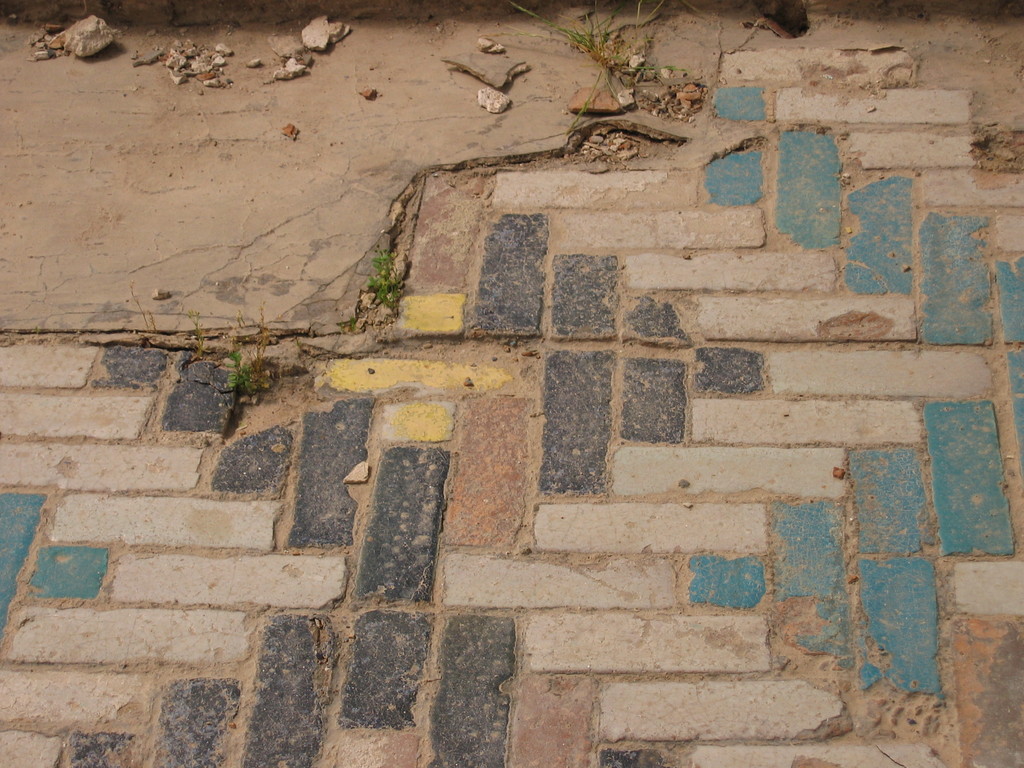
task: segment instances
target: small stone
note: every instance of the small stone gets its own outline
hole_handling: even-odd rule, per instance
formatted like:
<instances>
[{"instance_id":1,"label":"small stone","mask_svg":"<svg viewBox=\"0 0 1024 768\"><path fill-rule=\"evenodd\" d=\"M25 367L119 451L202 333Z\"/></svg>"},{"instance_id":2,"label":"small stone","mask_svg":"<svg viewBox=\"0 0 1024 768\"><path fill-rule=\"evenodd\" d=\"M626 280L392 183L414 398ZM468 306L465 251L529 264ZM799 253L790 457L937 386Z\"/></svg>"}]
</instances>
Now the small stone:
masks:
<instances>
[{"instance_id":1,"label":"small stone","mask_svg":"<svg viewBox=\"0 0 1024 768\"><path fill-rule=\"evenodd\" d=\"M622 107L616 96L606 89L582 88L576 92L570 100L568 107L569 111L576 114L617 114L622 112Z\"/></svg>"},{"instance_id":2,"label":"small stone","mask_svg":"<svg viewBox=\"0 0 1024 768\"><path fill-rule=\"evenodd\" d=\"M846 469L839 467L834 467L832 471L833 477L840 480L845 478L846 474Z\"/></svg>"},{"instance_id":3,"label":"small stone","mask_svg":"<svg viewBox=\"0 0 1024 768\"><path fill-rule=\"evenodd\" d=\"M302 30L301 39L306 48L313 51L324 51L332 44L346 36L352 29L342 22L329 22L328 16L320 16L312 21Z\"/></svg>"},{"instance_id":4,"label":"small stone","mask_svg":"<svg viewBox=\"0 0 1024 768\"><path fill-rule=\"evenodd\" d=\"M114 33L104 20L92 15L71 26L64 34L64 49L81 58L93 56L111 44L114 40Z\"/></svg>"},{"instance_id":5,"label":"small stone","mask_svg":"<svg viewBox=\"0 0 1024 768\"><path fill-rule=\"evenodd\" d=\"M637 69L641 67L646 63L646 59L644 55L638 53L631 56L628 62L628 67L631 69Z\"/></svg>"},{"instance_id":6,"label":"small stone","mask_svg":"<svg viewBox=\"0 0 1024 768\"><path fill-rule=\"evenodd\" d=\"M279 69L274 72L273 77L276 80L290 80L302 76L308 72L308 67L297 59L293 57L288 59L283 69Z\"/></svg>"},{"instance_id":7,"label":"small stone","mask_svg":"<svg viewBox=\"0 0 1024 768\"><path fill-rule=\"evenodd\" d=\"M344 477L343 482L346 484L363 484L369 481L370 473L370 469L367 461L363 461L359 463Z\"/></svg>"},{"instance_id":8,"label":"small stone","mask_svg":"<svg viewBox=\"0 0 1024 768\"><path fill-rule=\"evenodd\" d=\"M478 91L478 105L493 114L499 114L507 110L512 104L511 99L506 95L492 88L483 88Z\"/></svg>"},{"instance_id":9,"label":"small stone","mask_svg":"<svg viewBox=\"0 0 1024 768\"><path fill-rule=\"evenodd\" d=\"M305 52L305 47L302 40L296 36L272 36L268 38L268 43L275 54L280 57L282 61L302 56Z\"/></svg>"},{"instance_id":10,"label":"small stone","mask_svg":"<svg viewBox=\"0 0 1024 768\"><path fill-rule=\"evenodd\" d=\"M365 99L369 101L373 101L377 99L379 95L378 91L373 88L367 88L360 91L359 94Z\"/></svg>"},{"instance_id":11,"label":"small stone","mask_svg":"<svg viewBox=\"0 0 1024 768\"><path fill-rule=\"evenodd\" d=\"M629 109L636 106L636 101L633 89L625 89L616 93L616 98L618 102L623 109Z\"/></svg>"},{"instance_id":12,"label":"small stone","mask_svg":"<svg viewBox=\"0 0 1024 768\"><path fill-rule=\"evenodd\" d=\"M175 85L180 85L188 80L188 76L182 73L171 72L170 77L172 81Z\"/></svg>"},{"instance_id":13,"label":"small stone","mask_svg":"<svg viewBox=\"0 0 1024 768\"><path fill-rule=\"evenodd\" d=\"M162 49L158 48L152 50L145 54L136 58L131 65L134 67L151 65L157 62L166 52Z\"/></svg>"},{"instance_id":14,"label":"small stone","mask_svg":"<svg viewBox=\"0 0 1024 768\"><path fill-rule=\"evenodd\" d=\"M296 140L300 132L298 128L290 123L281 129L283 134L287 137L294 141Z\"/></svg>"},{"instance_id":15,"label":"small stone","mask_svg":"<svg viewBox=\"0 0 1024 768\"><path fill-rule=\"evenodd\" d=\"M253 69L260 68L264 65L260 58L254 58L247 61L245 65L248 68Z\"/></svg>"},{"instance_id":16,"label":"small stone","mask_svg":"<svg viewBox=\"0 0 1024 768\"><path fill-rule=\"evenodd\" d=\"M155 289L152 294L152 299L159 301L170 299L172 295L171 292L163 289Z\"/></svg>"},{"instance_id":17,"label":"small stone","mask_svg":"<svg viewBox=\"0 0 1024 768\"><path fill-rule=\"evenodd\" d=\"M221 67L225 66L227 62L225 57L221 55L216 55L211 59L211 63L213 67Z\"/></svg>"},{"instance_id":18,"label":"small stone","mask_svg":"<svg viewBox=\"0 0 1024 768\"><path fill-rule=\"evenodd\" d=\"M33 60L38 61L43 61L51 59L57 57L53 50L48 48L42 50L36 51L33 55Z\"/></svg>"},{"instance_id":19,"label":"small stone","mask_svg":"<svg viewBox=\"0 0 1024 768\"><path fill-rule=\"evenodd\" d=\"M203 86L207 88L223 88L228 85L228 81L217 77L206 79L201 80Z\"/></svg>"},{"instance_id":20,"label":"small stone","mask_svg":"<svg viewBox=\"0 0 1024 768\"><path fill-rule=\"evenodd\" d=\"M506 52L505 46L488 37L479 37L477 43L477 49L483 53L492 54L501 54Z\"/></svg>"},{"instance_id":21,"label":"small stone","mask_svg":"<svg viewBox=\"0 0 1024 768\"><path fill-rule=\"evenodd\" d=\"M234 51L224 44L220 43L215 46L215 52L222 56L234 56Z\"/></svg>"}]
</instances>

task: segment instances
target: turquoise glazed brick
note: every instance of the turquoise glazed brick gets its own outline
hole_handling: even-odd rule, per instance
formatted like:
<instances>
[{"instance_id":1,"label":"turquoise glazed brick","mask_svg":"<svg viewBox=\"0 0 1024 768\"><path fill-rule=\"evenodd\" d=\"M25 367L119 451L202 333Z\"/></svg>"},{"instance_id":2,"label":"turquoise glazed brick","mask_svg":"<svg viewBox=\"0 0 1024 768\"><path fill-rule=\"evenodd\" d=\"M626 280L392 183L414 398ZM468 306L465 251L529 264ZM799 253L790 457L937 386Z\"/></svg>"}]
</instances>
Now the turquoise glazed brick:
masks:
<instances>
[{"instance_id":1,"label":"turquoise glazed brick","mask_svg":"<svg viewBox=\"0 0 1024 768\"><path fill-rule=\"evenodd\" d=\"M845 276L847 287L854 292L864 294L880 294L889 293L910 294L914 278L911 274L913 226L912 221L911 178L893 177L869 185L850 194L848 200L850 211L859 219L859 231L851 240L847 253Z\"/></svg>"},{"instance_id":2,"label":"turquoise glazed brick","mask_svg":"<svg viewBox=\"0 0 1024 768\"><path fill-rule=\"evenodd\" d=\"M1022 475L1024 475L1024 396L1015 396L1013 399L1013 407L1015 427L1017 442L1017 453Z\"/></svg>"},{"instance_id":3,"label":"turquoise glazed brick","mask_svg":"<svg viewBox=\"0 0 1024 768\"><path fill-rule=\"evenodd\" d=\"M1004 339L1009 342L1015 342L1024 341L1024 259L1020 259L1014 262L997 262L996 266Z\"/></svg>"},{"instance_id":4,"label":"turquoise glazed brick","mask_svg":"<svg viewBox=\"0 0 1024 768\"><path fill-rule=\"evenodd\" d=\"M776 220L779 231L790 235L796 244L806 248L819 249L838 245L840 229L840 164L837 146L833 137L809 132L786 132L780 136L780 146Z\"/></svg>"},{"instance_id":5,"label":"turquoise glazed brick","mask_svg":"<svg viewBox=\"0 0 1024 768\"><path fill-rule=\"evenodd\" d=\"M762 121L766 119L764 96L763 89L756 87L727 87L717 89L713 101L715 110L719 117L732 120L753 121Z\"/></svg>"},{"instance_id":6,"label":"turquoise glazed brick","mask_svg":"<svg viewBox=\"0 0 1024 768\"><path fill-rule=\"evenodd\" d=\"M878 665L865 661L861 669L861 682L865 688L884 677L899 688L908 691L938 694L941 690L936 658L937 650L937 606L933 566L922 558L894 558L880 561L860 560L861 601L867 618L866 633L886 662Z\"/></svg>"},{"instance_id":7,"label":"turquoise glazed brick","mask_svg":"<svg viewBox=\"0 0 1024 768\"><path fill-rule=\"evenodd\" d=\"M730 154L711 162L705 169L705 185L712 203L720 205L737 206L754 204L761 199L763 179L762 170L762 152L747 152Z\"/></svg>"},{"instance_id":8,"label":"turquoise glazed brick","mask_svg":"<svg viewBox=\"0 0 1024 768\"><path fill-rule=\"evenodd\" d=\"M946 216L930 213L921 226L920 236L923 275L921 287L924 295L922 335L925 342L937 344L981 344L990 341L992 336L992 320L988 306L991 296L988 268L983 258L985 242L971 235L989 224L987 218L964 216Z\"/></svg>"},{"instance_id":9,"label":"turquoise glazed brick","mask_svg":"<svg viewBox=\"0 0 1024 768\"><path fill-rule=\"evenodd\" d=\"M1003 470L993 406L989 401L975 402L935 402L926 404L924 414L929 454L932 461L933 498L938 519L941 554L972 553L999 555L1013 554L1014 549L1008 503L1003 491Z\"/></svg>"},{"instance_id":10,"label":"turquoise glazed brick","mask_svg":"<svg viewBox=\"0 0 1024 768\"><path fill-rule=\"evenodd\" d=\"M30 582L36 596L43 598L67 598L94 599L98 594L108 565L108 549L79 546L52 546L40 549L35 572Z\"/></svg>"},{"instance_id":11,"label":"turquoise glazed brick","mask_svg":"<svg viewBox=\"0 0 1024 768\"><path fill-rule=\"evenodd\" d=\"M1024 395L1024 349L1009 352L1007 356L1011 390L1015 395Z\"/></svg>"},{"instance_id":12,"label":"turquoise glazed brick","mask_svg":"<svg viewBox=\"0 0 1024 768\"><path fill-rule=\"evenodd\" d=\"M0 495L0 638L2 638L10 604L16 594L18 574L26 558L39 522L41 509L47 497L41 495L8 493Z\"/></svg>"},{"instance_id":13,"label":"turquoise glazed brick","mask_svg":"<svg viewBox=\"0 0 1024 768\"><path fill-rule=\"evenodd\" d=\"M860 552L867 553L909 554L921 550L921 528L926 512L926 500L920 463L916 453L910 449L866 450L851 451L849 457L860 535Z\"/></svg>"},{"instance_id":14,"label":"turquoise glazed brick","mask_svg":"<svg viewBox=\"0 0 1024 768\"><path fill-rule=\"evenodd\" d=\"M757 557L744 557L730 560L716 555L693 556L689 563L693 576L689 589L690 600L694 603L704 603L733 608L753 608L759 603L765 593L764 565Z\"/></svg>"}]
</instances>

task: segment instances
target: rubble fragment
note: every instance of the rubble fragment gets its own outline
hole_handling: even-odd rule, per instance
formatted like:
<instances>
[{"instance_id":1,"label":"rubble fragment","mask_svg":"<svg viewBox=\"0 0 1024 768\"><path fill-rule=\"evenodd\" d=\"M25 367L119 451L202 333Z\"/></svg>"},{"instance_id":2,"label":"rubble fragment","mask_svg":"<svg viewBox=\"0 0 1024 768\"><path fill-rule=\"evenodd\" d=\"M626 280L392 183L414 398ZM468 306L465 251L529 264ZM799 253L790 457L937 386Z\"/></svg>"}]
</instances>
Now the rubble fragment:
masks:
<instances>
[{"instance_id":1,"label":"rubble fragment","mask_svg":"<svg viewBox=\"0 0 1024 768\"><path fill-rule=\"evenodd\" d=\"M617 114L622 112L623 108L618 98L605 88L581 88L570 99L568 110L575 114Z\"/></svg>"},{"instance_id":2,"label":"rubble fragment","mask_svg":"<svg viewBox=\"0 0 1024 768\"><path fill-rule=\"evenodd\" d=\"M273 76L273 80L290 80L305 75L308 71L307 65L299 62L299 60L293 57L288 59L283 68L274 71Z\"/></svg>"},{"instance_id":3,"label":"rubble fragment","mask_svg":"<svg viewBox=\"0 0 1024 768\"><path fill-rule=\"evenodd\" d=\"M95 55L115 41L114 31L101 19L92 15L77 22L61 34L64 50L80 58L86 58Z\"/></svg>"},{"instance_id":4,"label":"rubble fragment","mask_svg":"<svg viewBox=\"0 0 1024 768\"><path fill-rule=\"evenodd\" d=\"M268 42L273 52L283 61L290 59L302 57L305 52L305 46L302 40L296 36L269 36Z\"/></svg>"},{"instance_id":5,"label":"rubble fragment","mask_svg":"<svg viewBox=\"0 0 1024 768\"><path fill-rule=\"evenodd\" d=\"M293 124L290 123L282 128L282 133L287 137L294 141L296 140L300 132L298 128Z\"/></svg>"},{"instance_id":6,"label":"rubble fragment","mask_svg":"<svg viewBox=\"0 0 1024 768\"><path fill-rule=\"evenodd\" d=\"M365 99L369 101L373 101L377 99L380 93L374 88L366 88L358 92Z\"/></svg>"},{"instance_id":7,"label":"rubble fragment","mask_svg":"<svg viewBox=\"0 0 1024 768\"><path fill-rule=\"evenodd\" d=\"M477 54L471 54L455 58L443 58L442 61L460 71L467 73L495 89L503 88L513 81L515 77L530 70L530 66L525 62L518 62L510 65L502 60L497 60L485 55Z\"/></svg>"},{"instance_id":8,"label":"rubble fragment","mask_svg":"<svg viewBox=\"0 0 1024 768\"><path fill-rule=\"evenodd\" d=\"M479 37L477 43L477 49L481 52L488 54L502 54L506 52L506 47L503 45L488 37Z\"/></svg>"},{"instance_id":9,"label":"rubble fragment","mask_svg":"<svg viewBox=\"0 0 1024 768\"><path fill-rule=\"evenodd\" d=\"M351 32L351 27L341 22L330 22L327 16L320 16L312 21L302 30L301 37L302 42L306 48L312 51L325 51L329 46L338 42Z\"/></svg>"},{"instance_id":10,"label":"rubble fragment","mask_svg":"<svg viewBox=\"0 0 1024 768\"><path fill-rule=\"evenodd\" d=\"M247 61L245 65L247 69L248 68L252 69L261 68L263 65L263 61L259 58L254 58Z\"/></svg>"},{"instance_id":11,"label":"rubble fragment","mask_svg":"<svg viewBox=\"0 0 1024 768\"><path fill-rule=\"evenodd\" d=\"M511 100L508 96L501 92L492 88L486 87L479 90L477 99L480 106L490 113L497 114L504 112L511 106Z\"/></svg>"},{"instance_id":12,"label":"rubble fragment","mask_svg":"<svg viewBox=\"0 0 1024 768\"><path fill-rule=\"evenodd\" d=\"M194 78L207 88L224 88L232 82L223 72L227 62L223 54L216 53L204 46L198 45L189 40L174 40L167 52L161 56L165 66L170 72L172 82L176 85L181 85L189 79Z\"/></svg>"},{"instance_id":13,"label":"rubble fragment","mask_svg":"<svg viewBox=\"0 0 1024 768\"><path fill-rule=\"evenodd\" d=\"M131 66L135 67L151 65L160 60L160 58L166 54L165 50L161 48L156 48L143 55L136 57L133 61Z\"/></svg>"}]
</instances>

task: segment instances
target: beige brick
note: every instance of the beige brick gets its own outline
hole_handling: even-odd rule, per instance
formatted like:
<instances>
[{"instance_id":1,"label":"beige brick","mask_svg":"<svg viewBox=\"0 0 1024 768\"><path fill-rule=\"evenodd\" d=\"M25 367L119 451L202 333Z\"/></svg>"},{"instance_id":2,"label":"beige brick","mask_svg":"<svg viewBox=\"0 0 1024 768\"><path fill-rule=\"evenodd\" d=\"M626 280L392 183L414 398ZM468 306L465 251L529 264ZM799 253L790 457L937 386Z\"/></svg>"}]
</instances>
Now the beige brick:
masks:
<instances>
[{"instance_id":1,"label":"beige brick","mask_svg":"<svg viewBox=\"0 0 1024 768\"><path fill-rule=\"evenodd\" d=\"M759 489L767 493L810 497L835 498L845 494L845 483L832 477L833 467L843 467L845 452L838 448L708 447L661 447L627 446L618 449L614 455L612 469L614 493L621 495L676 492L697 493L709 492L736 493Z\"/></svg>"},{"instance_id":2,"label":"beige brick","mask_svg":"<svg viewBox=\"0 0 1024 768\"><path fill-rule=\"evenodd\" d=\"M190 663L212 663L239 660L248 652L248 633L245 626L245 613L208 610L140 609L129 608L101 611L88 608L57 609L29 608L22 612L10 645L9 658L19 661L46 663L124 663L147 660Z\"/></svg>"},{"instance_id":3,"label":"beige brick","mask_svg":"<svg viewBox=\"0 0 1024 768\"><path fill-rule=\"evenodd\" d=\"M916 89L898 89L883 91L879 94L837 94L808 91L798 88L781 89L776 95L776 119L781 122L809 122L829 124L842 123L885 124L961 124L970 121L970 91Z\"/></svg>"},{"instance_id":4,"label":"beige brick","mask_svg":"<svg viewBox=\"0 0 1024 768\"><path fill-rule=\"evenodd\" d=\"M696 399L692 401L692 438L695 443L744 444L750 445L793 444L871 445L893 443L917 443L924 437L921 415L913 403L902 401L869 400L833 401L738 400L731 399Z\"/></svg>"},{"instance_id":5,"label":"beige brick","mask_svg":"<svg viewBox=\"0 0 1024 768\"><path fill-rule=\"evenodd\" d=\"M935 206L958 206L1007 207L1024 206L1024 178L1019 174L1002 174L965 170L937 170L923 172L920 182L924 195L924 204Z\"/></svg>"},{"instance_id":6,"label":"beige brick","mask_svg":"<svg viewBox=\"0 0 1024 768\"><path fill-rule=\"evenodd\" d=\"M102 439L134 439L141 434L152 399L147 397L102 396L92 397L72 397L29 394L0 394L0 433L23 436L56 437L84 436Z\"/></svg>"},{"instance_id":7,"label":"beige brick","mask_svg":"<svg viewBox=\"0 0 1024 768\"><path fill-rule=\"evenodd\" d=\"M671 565L664 561L633 562L622 559L610 560L601 565L564 565L532 560L515 560L493 557L451 553L441 562L445 604L479 607L520 607L537 608L571 606L586 608L650 608L674 605L675 574Z\"/></svg>"},{"instance_id":8,"label":"beige brick","mask_svg":"<svg viewBox=\"0 0 1024 768\"><path fill-rule=\"evenodd\" d=\"M209 499L156 497L132 497L86 494L66 496L57 508L50 534L51 540L69 542L122 542L129 545L161 545L175 547L200 547L268 550L273 548L274 521L281 508L280 502L258 501L222 501Z\"/></svg>"},{"instance_id":9,"label":"beige brick","mask_svg":"<svg viewBox=\"0 0 1024 768\"><path fill-rule=\"evenodd\" d=\"M96 359L98 350L92 347L50 346L32 346L0 347L0 386L18 387L80 388L85 385L91 367Z\"/></svg>"},{"instance_id":10,"label":"beige brick","mask_svg":"<svg viewBox=\"0 0 1024 768\"><path fill-rule=\"evenodd\" d=\"M676 255L649 253L623 257L626 277L630 287L645 290L662 290L809 291L831 291L836 283L836 265L833 255L823 252L768 253L757 251L698 254L688 258Z\"/></svg>"},{"instance_id":11,"label":"beige brick","mask_svg":"<svg viewBox=\"0 0 1024 768\"><path fill-rule=\"evenodd\" d=\"M696 672L719 673L764 672L770 669L767 622L762 616L670 616L646 618L626 613L602 613L580 614L536 614L528 619L522 644L527 665L532 671L553 672Z\"/></svg>"},{"instance_id":12,"label":"beige brick","mask_svg":"<svg viewBox=\"0 0 1024 768\"><path fill-rule=\"evenodd\" d=\"M324 750L323 768L416 768L419 748L419 736L412 732L404 733L400 732L343 730L330 739Z\"/></svg>"},{"instance_id":13,"label":"beige brick","mask_svg":"<svg viewBox=\"0 0 1024 768\"><path fill-rule=\"evenodd\" d=\"M815 341L915 340L917 335L913 299L905 296L851 296L831 298L804 298L722 297L702 296L697 298L698 324L705 338L719 340Z\"/></svg>"},{"instance_id":14,"label":"beige brick","mask_svg":"<svg viewBox=\"0 0 1024 768\"><path fill-rule=\"evenodd\" d=\"M908 85L913 81L914 62L910 55L901 50L876 51L860 50L839 50L832 48L775 48L761 51L739 51L722 54L721 77L722 84L731 85L746 83L785 84L799 84L816 81L844 84L850 86L873 86L896 87Z\"/></svg>"},{"instance_id":15,"label":"beige brick","mask_svg":"<svg viewBox=\"0 0 1024 768\"><path fill-rule=\"evenodd\" d=\"M836 695L815 688L803 681L688 682L612 683L605 686L600 699L601 712L600 733L606 739L613 741L625 739L659 741L750 739L790 739L798 737L802 732L815 729L843 712L843 703Z\"/></svg>"},{"instance_id":16,"label":"beige brick","mask_svg":"<svg viewBox=\"0 0 1024 768\"><path fill-rule=\"evenodd\" d=\"M73 723L83 723L91 726L120 719L147 716L152 687L145 675L81 672L68 670L48 671L7 669L0 672L0 720L44 723L56 727Z\"/></svg>"},{"instance_id":17,"label":"beige brick","mask_svg":"<svg viewBox=\"0 0 1024 768\"><path fill-rule=\"evenodd\" d=\"M220 605L251 604L277 607L318 608L343 595L347 576L344 557L273 555L212 558L169 554L165 555L128 555L121 557L113 568L112 599L125 602L172 603L186 605Z\"/></svg>"},{"instance_id":18,"label":"beige brick","mask_svg":"<svg viewBox=\"0 0 1024 768\"><path fill-rule=\"evenodd\" d=\"M164 446L77 445L24 443L0 445L0 483L12 485L51 486L75 490L190 490L198 481L198 468L202 453L202 449Z\"/></svg>"},{"instance_id":19,"label":"beige brick","mask_svg":"<svg viewBox=\"0 0 1024 768\"><path fill-rule=\"evenodd\" d=\"M994 236L993 241L996 246L1006 251L1019 252L1024 251L1024 216L1001 215L995 218Z\"/></svg>"},{"instance_id":20,"label":"beige brick","mask_svg":"<svg viewBox=\"0 0 1024 768\"><path fill-rule=\"evenodd\" d=\"M799 349L795 350L770 350L764 354L772 390L778 393L801 394L885 396L913 396L935 398L969 398L986 394L992 386L992 376L984 357L974 352L937 350L891 351L882 350L846 351L830 349Z\"/></svg>"},{"instance_id":21,"label":"beige brick","mask_svg":"<svg viewBox=\"0 0 1024 768\"><path fill-rule=\"evenodd\" d=\"M582 171L553 171L499 172L496 177L494 191L490 202L493 209L499 211L520 211L533 212L547 208L585 208L590 209L612 205L620 209L624 207L649 207L654 188L664 185L669 175L663 171L623 171L595 174ZM677 205L696 203L698 175L694 174L689 183L672 184Z\"/></svg>"},{"instance_id":22,"label":"beige brick","mask_svg":"<svg viewBox=\"0 0 1024 768\"><path fill-rule=\"evenodd\" d=\"M742 207L710 212L692 211L619 213L615 212L567 212L551 218L557 224L552 227L551 249L558 252L588 252L651 249L714 249L758 247L764 243L765 233L762 214L759 209Z\"/></svg>"},{"instance_id":23,"label":"beige brick","mask_svg":"<svg viewBox=\"0 0 1024 768\"><path fill-rule=\"evenodd\" d=\"M553 504L540 506L535 519L536 548L542 550L627 553L652 552L679 552L686 553L710 551L721 552L760 553L767 550L766 507L760 504L687 504L612 503L608 504Z\"/></svg>"},{"instance_id":24,"label":"beige brick","mask_svg":"<svg viewBox=\"0 0 1024 768\"><path fill-rule=\"evenodd\" d=\"M797 746L699 746L689 755L690 768L797 768L893 768L898 765L907 768L945 768L944 764L926 744L894 744L886 742L878 745L864 745L846 744L838 745L804 744Z\"/></svg>"},{"instance_id":25,"label":"beige brick","mask_svg":"<svg viewBox=\"0 0 1024 768\"><path fill-rule=\"evenodd\" d=\"M973 166L974 161L971 155L971 137L967 134L952 136L929 135L918 132L873 132L869 133L852 133L849 138L848 151L858 160L864 169L956 168Z\"/></svg>"},{"instance_id":26,"label":"beige brick","mask_svg":"<svg viewBox=\"0 0 1024 768\"><path fill-rule=\"evenodd\" d=\"M5 768L54 768L59 758L62 741L60 737L49 737L42 734L17 731L0 731L0 755L3 755L3 764Z\"/></svg>"},{"instance_id":27,"label":"beige brick","mask_svg":"<svg viewBox=\"0 0 1024 768\"><path fill-rule=\"evenodd\" d=\"M1024 561L1004 561L1002 562L975 562L957 563L954 569L953 582L957 610L964 613L981 614L1003 614L1024 616Z\"/></svg>"}]
</instances>

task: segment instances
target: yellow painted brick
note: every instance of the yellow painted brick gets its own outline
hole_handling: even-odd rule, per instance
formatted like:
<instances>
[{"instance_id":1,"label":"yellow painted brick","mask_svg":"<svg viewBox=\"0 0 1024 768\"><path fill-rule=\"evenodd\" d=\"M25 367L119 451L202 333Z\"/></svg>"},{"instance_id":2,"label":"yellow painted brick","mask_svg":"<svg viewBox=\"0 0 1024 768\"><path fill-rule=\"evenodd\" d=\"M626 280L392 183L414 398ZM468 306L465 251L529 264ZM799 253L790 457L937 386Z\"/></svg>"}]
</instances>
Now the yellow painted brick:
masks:
<instances>
[{"instance_id":1,"label":"yellow painted brick","mask_svg":"<svg viewBox=\"0 0 1024 768\"><path fill-rule=\"evenodd\" d=\"M388 405L385 410L385 436L394 440L408 440L426 442L443 442L451 439L453 428L453 407L451 403L428 402Z\"/></svg>"},{"instance_id":2,"label":"yellow painted brick","mask_svg":"<svg viewBox=\"0 0 1024 768\"><path fill-rule=\"evenodd\" d=\"M399 359L368 358L360 360L338 360L329 364L321 381L336 390L364 392L387 389L401 385L418 386L433 389L469 389L476 391L497 389L512 381L512 375L504 369L488 366L473 367L466 364L452 364L439 361Z\"/></svg>"},{"instance_id":3,"label":"yellow painted brick","mask_svg":"<svg viewBox=\"0 0 1024 768\"><path fill-rule=\"evenodd\" d=\"M448 293L417 296L409 296L402 299L399 326L405 329L427 333L460 333L463 328L463 310L466 299L465 294Z\"/></svg>"}]
</instances>

